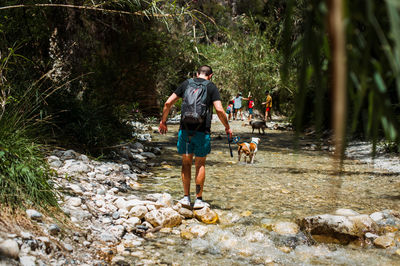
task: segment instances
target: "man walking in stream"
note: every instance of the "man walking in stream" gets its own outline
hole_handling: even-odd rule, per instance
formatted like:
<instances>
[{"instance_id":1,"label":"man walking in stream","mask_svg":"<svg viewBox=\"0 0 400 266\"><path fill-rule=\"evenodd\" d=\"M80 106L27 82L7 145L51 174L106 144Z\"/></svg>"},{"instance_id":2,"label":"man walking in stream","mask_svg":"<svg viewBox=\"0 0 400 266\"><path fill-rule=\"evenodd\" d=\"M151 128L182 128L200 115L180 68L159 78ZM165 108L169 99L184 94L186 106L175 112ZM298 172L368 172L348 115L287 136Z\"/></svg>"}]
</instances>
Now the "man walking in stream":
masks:
<instances>
[{"instance_id":1,"label":"man walking in stream","mask_svg":"<svg viewBox=\"0 0 400 266\"><path fill-rule=\"evenodd\" d=\"M191 207L190 192L191 174L191 170L194 154L196 173L195 177L196 191L196 198L193 208L200 209L209 204L203 201L202 196L205 179L205 168L206 156L211 152L210 134L213 105L220 120L225 127L225 133L232 139L232 131L230 127L222 105L218 88L211 81L213 72L210 66L204 65L198 69L196 78L185 80L168 99L164 106L161 121L159 127L159 132L166 135L167 129L166 121L171 108L179 98L183 98L180 128L178 135L177 149L178 153L182 155L182 168L181 173L184 193L184 197L179 202L186 207ZM204 111L201 107L204 106Z\"/></svg>"}]
</instances>

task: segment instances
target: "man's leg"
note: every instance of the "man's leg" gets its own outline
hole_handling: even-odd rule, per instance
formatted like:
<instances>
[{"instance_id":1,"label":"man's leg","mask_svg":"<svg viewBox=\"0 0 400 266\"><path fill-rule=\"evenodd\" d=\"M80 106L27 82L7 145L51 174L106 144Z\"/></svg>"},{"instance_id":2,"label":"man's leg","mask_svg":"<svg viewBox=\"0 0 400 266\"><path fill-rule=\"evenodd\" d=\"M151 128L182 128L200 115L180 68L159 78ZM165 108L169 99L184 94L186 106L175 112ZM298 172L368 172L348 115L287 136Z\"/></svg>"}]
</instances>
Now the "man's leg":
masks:
<instances>
[{"instance_id":1,"label":"man's leg","mask_svg":"<svg viewBox=\"0 0 400 266\"><path fill-rule=\"evenodd\" d=\"M186 196L190 196L190 191L191 173L191 169L193 157L193 154L183 154L182 157L182 165L181 174L184 192L185 197Z\"/></svg>"},{"instance_id":2,"label":"man's leg","mask_svg":"<svg viewBox=\"0 0 400 266\"><path fill-rule=\"evenodd\" d=\"M196 197L201 199L203 190L205 179L205 165L206 157L197 157L195 158L196 176L195 182L196 184Z\"/></svg>"}]
</instances>

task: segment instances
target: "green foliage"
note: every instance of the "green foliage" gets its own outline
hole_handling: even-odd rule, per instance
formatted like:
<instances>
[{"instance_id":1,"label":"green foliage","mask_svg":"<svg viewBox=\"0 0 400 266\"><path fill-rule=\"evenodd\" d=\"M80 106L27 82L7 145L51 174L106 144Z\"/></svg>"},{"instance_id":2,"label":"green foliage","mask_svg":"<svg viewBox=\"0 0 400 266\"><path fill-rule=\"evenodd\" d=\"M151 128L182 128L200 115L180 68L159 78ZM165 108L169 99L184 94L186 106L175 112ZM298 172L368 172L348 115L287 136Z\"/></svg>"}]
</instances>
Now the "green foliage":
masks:
<instances>
[{"instance_id":1,"label":"green foliage","mask_svg":"<svg viewBox=\"0 0 400 266\"><path fill-rule=\"evenodd\" d=\"M347 85L348 99L348 135L363 136L376 142L379 138L383 137L391 142L400 143L400 126L399 122L400 114L400 23L400 6L398 1L387 0L383 1L373 0L369 1L346 1L346 39L348 79ZM300 5L291 0L288 4L284 36L286 61L286 65L296 65L299 88L297 95L296 108L297 125L300 130L303 125L315 124L320 129L329 128L332 115L330 107L332 101L331 96L330 63L331 59L330 46L327 35L327 24L329 14L326 3L316 0Z\"/></svg>"},{"instance_id":2,"label":"green foliage","mask_svg":"<svg viewBox=\"0 0 400 266\"><path fill-rule=\"evenodd\" d=\"M0 57L0 103L1 107L0 120L0 204L13 207L35 205L44 207L49 205L52 206L57 206L57 202L54 190L49 182L50 180L50 171L44 159L39 145L33 143L38 139L36 136L40 135L41 124L47 121L45 117L41 116L40 107L47 95L40 92L38 88L40 81L27 88L23 95L14 94L15 88L7 82L6 76L9 70L9 66L18 62L12 49L6 57Z\"/></svg>"},{"instance_id":3,"label":"green foliage","mask_svg":"<svg viewBox=\"0 0 400 266\"><path fill-rule=\"evenodd\" d=\"M57 201L55 196L55 192L52 186L49 182L50 178L50 171L43 157L39 146L33 143L31 138L23 136L21 132L14 134L6 129L0 127L0 203L9 206L22 206L26 207L30 205L34 205L43 207L48 206L57 206ZM9 122L2 119L0 122Z\"/></svg>"},{"instance_id":4,"label":"green foliage","mask_svg":"<svg viewBox=\"0 0 400 266\"><path fill-rule=\"evenodd\" d=\"M228 42L221 44L202 45L200 51L204 56L209 64L215 69L215 77L214 81L220 89L224 102L232 99L240 90L245 98L251 93L255 101L256 107L261 109L261 104L265 99L265 91L270 90L277 103L281 102L283 106L274 105L276 109L288 115L292 110L283 103L290 102L293 96L293 89L294 83L290 81L284 84L281 79L280 73L280 69L282 58L280 53L276 48L271 45L272 40L267 38L268 32L260 30L260 24L256 22L252 17L242 16L237 19L236 24L237 28L233 31L226 31Z\"/></svg>"}]
</instances>

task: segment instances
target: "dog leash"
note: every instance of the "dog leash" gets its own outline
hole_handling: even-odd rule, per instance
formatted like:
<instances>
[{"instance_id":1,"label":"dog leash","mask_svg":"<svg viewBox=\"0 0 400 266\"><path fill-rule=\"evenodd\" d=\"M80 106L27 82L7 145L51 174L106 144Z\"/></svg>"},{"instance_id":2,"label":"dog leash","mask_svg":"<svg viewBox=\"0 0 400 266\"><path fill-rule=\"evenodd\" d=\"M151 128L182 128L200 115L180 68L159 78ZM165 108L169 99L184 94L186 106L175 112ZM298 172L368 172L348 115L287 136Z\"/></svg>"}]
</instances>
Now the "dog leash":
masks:
<instances>
[{"instance_id":1,"label":"dog leash","mask_svg":"<svg viewBox=\"0 0 400 266\"><path fill-rule=\"evenodd\" d=\"M230 156L233 157L233 153L232 150L231 146L230 142L231 144L231 140L228 133L227 135L228 143L230 151Z\"/></svg>"}]
</instances>

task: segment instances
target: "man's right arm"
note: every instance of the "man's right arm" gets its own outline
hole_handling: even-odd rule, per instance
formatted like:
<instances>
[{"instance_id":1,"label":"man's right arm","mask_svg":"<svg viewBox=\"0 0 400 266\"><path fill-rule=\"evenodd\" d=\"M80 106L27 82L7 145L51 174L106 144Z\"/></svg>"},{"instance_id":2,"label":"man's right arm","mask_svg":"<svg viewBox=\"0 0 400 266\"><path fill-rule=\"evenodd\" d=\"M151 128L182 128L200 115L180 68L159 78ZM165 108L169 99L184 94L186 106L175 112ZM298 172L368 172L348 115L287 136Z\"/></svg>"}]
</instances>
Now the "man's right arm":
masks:
<instances>
[{"instance_id":1,"label":"man's right arm","mask_svg":"<svg viewBox=\"0 0 400 266\"><path fill-rule=\"evenodd\" d=\"M226 132L229 136L231 139L233 133L229 125L229 123L224 110L222 104L220 100L217 100L213 102L214 107L219 118L222 123L225 127L225 130Z\"/></svg>"},{"instance_id":2,"label":"man's right arm","mask_svg":"<svg viewBox=\"0 0 400 266\"><path fill-rule=\"evenodd\" d=\"M164 105L163 110L162 117L160 122L159 129L160 134L166 134L167 130L167 127L166 122L171 108L179 98L179 97L177 94L173 93L168 99Z\"/></svg>"}]
</instances>

